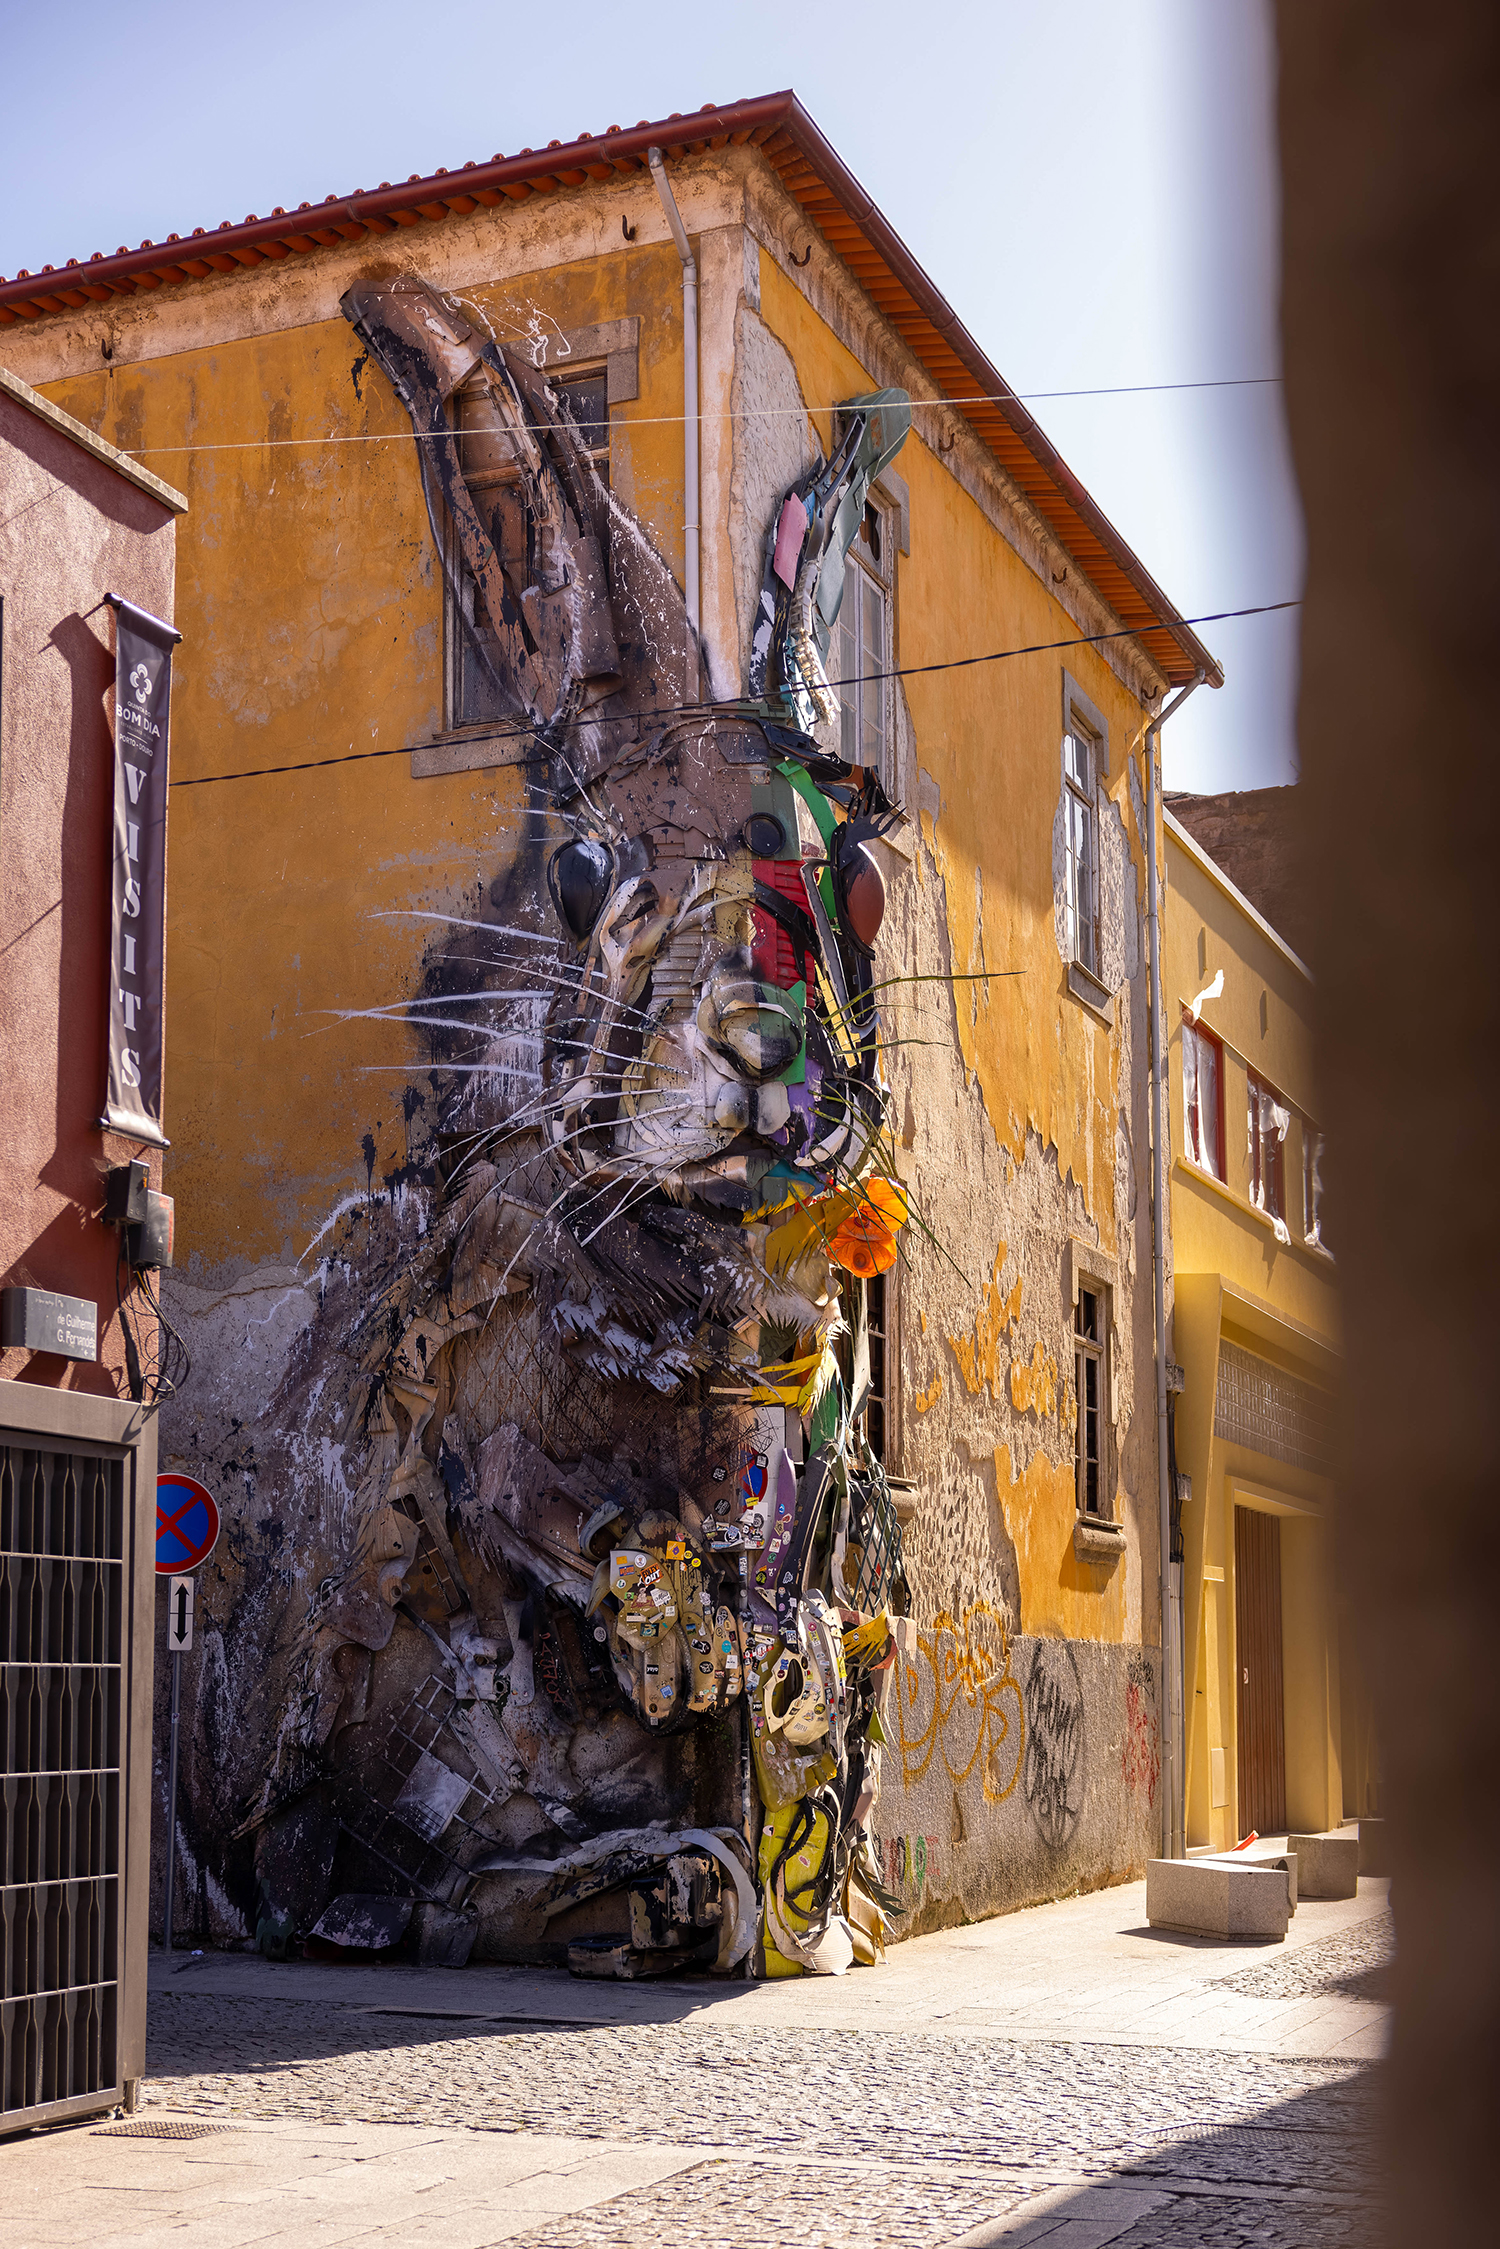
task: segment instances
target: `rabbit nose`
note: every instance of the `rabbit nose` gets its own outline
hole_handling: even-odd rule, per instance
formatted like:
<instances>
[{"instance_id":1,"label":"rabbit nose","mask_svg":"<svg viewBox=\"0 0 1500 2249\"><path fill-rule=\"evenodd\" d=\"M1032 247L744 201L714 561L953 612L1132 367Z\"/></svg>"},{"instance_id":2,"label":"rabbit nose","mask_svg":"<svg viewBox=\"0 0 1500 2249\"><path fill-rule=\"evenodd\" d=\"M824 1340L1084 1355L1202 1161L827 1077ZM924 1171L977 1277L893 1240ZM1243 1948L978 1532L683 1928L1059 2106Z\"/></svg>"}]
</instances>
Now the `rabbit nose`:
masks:
<instances>
[{"instance_id":1,"label":"rabbit nose","mask_svg":"<svg viewBox=\"0 0 1500 2249\"><path fill-rule=\"evenodd\" d=\"M721 968L711 977L698 1013L698 1026L712 1047L737 1075L757 1084L778 1078L797 1061L805 1040L805 1016L797 998L778 987L746 975L742 969Z\"/></svg>"},{"instance_id":2,"label":"rabbit nose","mask_svg":"<svg viewBox=\"0 0 1500 2249\"><path fill-rule=\"evenodd\" d=\"M736 1079L721 1086L715 1099L713 1113L715 1123L722 1128L736 1132L752 1131L766 1137L780 1130L789 1122L791 1110L790 1097L785 1085L773 1081L753 1088Z\"/></svg>"}]
</instances>

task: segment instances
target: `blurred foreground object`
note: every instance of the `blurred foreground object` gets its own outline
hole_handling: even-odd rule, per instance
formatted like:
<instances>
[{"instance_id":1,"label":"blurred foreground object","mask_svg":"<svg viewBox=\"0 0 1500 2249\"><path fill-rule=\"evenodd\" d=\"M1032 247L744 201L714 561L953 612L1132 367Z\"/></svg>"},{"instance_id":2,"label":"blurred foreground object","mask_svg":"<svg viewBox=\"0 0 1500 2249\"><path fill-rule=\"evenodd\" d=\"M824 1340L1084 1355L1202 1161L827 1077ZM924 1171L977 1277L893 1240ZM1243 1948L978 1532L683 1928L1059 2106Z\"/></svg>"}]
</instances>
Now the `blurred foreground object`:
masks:
<instances>
[{"instance_id":1,"label":"blurred foreground object","mask_svg":"<svg viewBox=\"0 0 1500 2249\"><path fill-rule=\"evenodd\" d=\"M1491 746L1500 448L1490 401L1500 325L1492 286L1498 228L1492 154L1500 135L1500 24L1492 7L1446 0L1418 15L1383 0L1375 6L1280 7L1286 397L1310 540L1299 727L1309 821L1321 1059L1346 1310L1347 1412L1342 1438L1342 1540L1362 1598L1366 1662L1381 1708L1400 1944L1392 2093L1395 2239L1480 2240L1493 2226L1486 2152L1500 1981L1494 1922L1497 1733L1493 1596L1485 1554L1495 1483L1494 993L1474 970L1492 954L1496 777Z\"/></svg>"}]
</instances>

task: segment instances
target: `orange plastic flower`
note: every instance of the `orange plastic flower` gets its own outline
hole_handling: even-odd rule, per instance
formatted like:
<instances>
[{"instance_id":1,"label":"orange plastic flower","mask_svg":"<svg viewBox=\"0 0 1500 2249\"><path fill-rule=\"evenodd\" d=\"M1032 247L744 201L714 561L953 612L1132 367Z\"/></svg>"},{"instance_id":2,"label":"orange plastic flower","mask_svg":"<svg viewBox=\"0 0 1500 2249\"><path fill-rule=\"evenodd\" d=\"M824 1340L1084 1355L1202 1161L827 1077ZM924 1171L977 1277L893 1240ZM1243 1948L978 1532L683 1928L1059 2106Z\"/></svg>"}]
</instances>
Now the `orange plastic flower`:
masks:
<instances>
[{"instance_id":1,"label":"orange plastic flower","mask_svg":"<svg viewBox=\"0 0 1500 2249\"><path fill-rule=\"evenodd\" d=\"M864 1184L864 1196L891 1228L899 1228L908 1221L909 1207L905 1189L898 1183L882 1176L874 1176Z\"/></svg>"},{"instance_id":2,"label":"orange plastic flower","mask_svg":"<svg viewBox=\"0 0 1500 2249\"><path fill-rule=\"evenodd\" d=\"M829 1239L828 1252L834 1262L859 1277L868 1279L886 1271L895 1263L897 1252L895 1233L883 1215L867 1200L863 1200Z\"/></svg>"}]
</instances>

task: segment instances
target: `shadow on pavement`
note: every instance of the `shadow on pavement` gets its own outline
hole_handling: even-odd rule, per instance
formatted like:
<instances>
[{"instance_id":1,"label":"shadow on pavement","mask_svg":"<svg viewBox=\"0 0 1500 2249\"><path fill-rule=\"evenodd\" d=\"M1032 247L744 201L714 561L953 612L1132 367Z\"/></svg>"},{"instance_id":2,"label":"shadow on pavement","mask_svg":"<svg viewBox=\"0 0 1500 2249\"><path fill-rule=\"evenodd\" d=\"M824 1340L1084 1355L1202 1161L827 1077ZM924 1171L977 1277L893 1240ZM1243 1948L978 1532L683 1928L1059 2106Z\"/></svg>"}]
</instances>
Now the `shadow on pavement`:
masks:
<instances>
[{"instance_id":1,"label":"shadow on pavement","mask_svg":"<svg viewBox=\"0 0 1500 2249\"><path fill-rule=\"evenodd\" d=\"M1100 2181L1043 2192L1020 2209L949 2239L948 2249L1024 2248L1030 2242L1068 2249L1193 2249L1211 2241L1215 2249L1378 2249L1385 2236L1379 2102L1380 2071L1375 2066L1236 2120L1212 2120L1153 2131Z\"/></svg>"},{"instance_id":2,"label":"shadow on pavement","mask_svg":"<svg viewBox=\"0 0 1500 2249\"><path fill-rule=\"evenodd\" d=\"M1248 1958L1252 1958L1275 1950L1282 1939L1248 1937L1232 1939L1143 1923L1118 1930L1120 1936L1151 1941L1176 1948L1195 1951L1204 1950L1219 1952L1230 1946L1244 1951Z\"/></svg>"},{"instance_id":3,"label":"shadow on pavement","mask_svg":"<svg viewBox=\"0 0 1500 2249\"><path fill-rule=\"evenodd\" d=\"M167 2093L174 2080L338 2059L355 2055L418 2048L465 2036L550 2035L599 2027L591 2020L505 2020L486 2013L384 2004L372 2006L300 1999L237 2001L233 1998L154 1993L148 2014L147 2075L155 2087Z\"/></svg>"}]
</instances>

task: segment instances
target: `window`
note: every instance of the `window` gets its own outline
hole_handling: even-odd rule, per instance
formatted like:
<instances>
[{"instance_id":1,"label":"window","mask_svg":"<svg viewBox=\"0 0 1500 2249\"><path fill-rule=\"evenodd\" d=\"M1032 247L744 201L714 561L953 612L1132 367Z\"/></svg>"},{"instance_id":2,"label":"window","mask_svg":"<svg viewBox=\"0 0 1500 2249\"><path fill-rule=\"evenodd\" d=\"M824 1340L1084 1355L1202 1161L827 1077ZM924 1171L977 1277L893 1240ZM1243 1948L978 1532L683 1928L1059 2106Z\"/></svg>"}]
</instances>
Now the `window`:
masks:
<instances>
[{"instance_id":1,"label":"window","mask_svg":"<svg viewBox=\"0 0 1500 2249\"><path fill-rule=\"evenodd\" d=\"M486 380L474 376L455 393L455 424L461 438L460 455L463 472L471 491L518 484L510 442L498 423ZM547 383L563 397L577 427L583 444L604 482L609 482L610 429L606 367L602 366L562 371L547 369Z\"/></svg>"},{"instance_id":2,"label":"window","mask_svg":"<svg viewBox=\"0 0 1500 2249\"><path fill-rule=\"evenodd\" d=\"M1327 1236L1323 1178L1324 1134L1308 1120L1303 1120L1303 1185L1304 1239L1311 1245L1330 1250L1330 1244Z\"/></svg>"},{"instance_id":3,"label":"window","mask_svg":"<svg viewBox=\"0 0 1500 2249\"><path fill-rule=\"evenodd\" d=\"M1063 668L1058 800L1051 835L1054 929L1070 995L1108 1025L1114 1022L1114 1000L1125 974L1123 895L1123 863L1115 858L1115 821L1106 831L1100 810L1101 792L1107 788L1110 766L1107 720L1069 673ZM1117 842L1124 849L1123 828Z\"/></svg>"},{"instance_id":4,"label":"window","mask_svg":"<svg viewBox=\"0 0 1500 2249\"><path fill-rule=\"evenodd\" d=\"M1065 916L1068 956L1095 977L1099 972L1097 892L1097 813L1096 796L1099 762L1097 741L1070 709L1063 744L1065 842Z\"/></svg>"},{"instance_id":5,"label":"window","mask_svg":"<svg viewBox=\"0 0 1500 2249\"><path fill-rule=\"evenodd\" d=\"M1080 1515L1098 1517L1108 1512L1100 1503L1104 1487L1103 1471L1106 1298L1102 1289L1081 1284L1078 1294L1074 1333L1077 1410L1075 1453L1077 1510Z\"/></svg>"},{"instance_id":6,"label":"window","mask_svg":"<svg viewBox=\"0 0 1500 2249\"><path fill-rule=\"evenodd\" d=\"M1285 1142L1290 1123L1290 1111L1266 1082L1251 1073L1247 1076L1248 1114L1247 1120L1250 1175L1250 1200L1284 1231L1286 1211L1285 1170Z\"/></svg>"},{"instance_id":7,"label":"window","mask_svg":"<svg viewBox=\"0 0 1500 2249\"><path fill-rule=\"evenodd\" d=\"M871 1451L883 1464L888 1458L888 1275L880 1274L865 1282L870 1372L870 1391L865 1414L865 1434Z\"/></svg>"},{"instance_id":8,"label":"window","mask_svg":"<svg viewBox=\"0 0 1500 2249\"><path fill-rule=\"evenodd\" d=\"M859 535L847 557L843 595L829 653L828 669L841 705L841 754L849 761L871 769L890 785L890 763L887 752L887 685L883 675L888 669L890 540L879 509L867 503Z\"/></svg>"},{"instance_id":9,"label":"window","mask_svg":"<svg viewBox=\"0 0 1500 2249\"><path fill-rule=\"evenodd\" d=\"M893 1374L890 1320L894 1309L894 1273L862 1279L844 1274L838 1298L845 1327L833 1347L846 1392L852 1392L855 1380L855 1339L863 1315L868 1351L869 1386L858 1422L874 1457L889 1466L889 1449L894 1433L889 1384Z\"/></svg>"},{"instance_id":10,"label":"window","mask_svg":"<svg viewBox=\"0 0 1500 2249\"><path fill-rule=\"evenodd\" d=\"M1218 1040L1198 1026L1185 1020L1182 1032L1182 1061L1184 1096L1184 1145L1187 1158L1217 1179L1224 1180L1222 1113L1222 1052Z\"/></svg>"},{"instance_id":11,"label":"window","mask_svg":"<svg viewBox=\"0 0 1500 2249\"><path fill-rule=\"evenodd\" d=\"M460 462L464 479L485 529L518 593L531 576L535 529L528 512L508 437L498 425L486 382L472 378L454 394L454 423L460 435ZM481 664L473 642L487 643L493 638L472 577L455 540L452 555L462 617L450 616L448 718L450 729L492 724L506 716ZM609 479L609 412L605 366L549 372L548 380L565 397L593 466L607 486Z\"/></svg>"},{"instance_id":12,"label":"window","mask_svg":"<svg viewBox=\"0 0 1500 2249\"><path fill-rule=\"evenodd\" d=\"M595 368L559 373L551 370L552 387L560 391L579 430L581 439L602 480L608 485L610 430L607 393L607 370L602 365Z\"/></svg>"}]
</instances>

